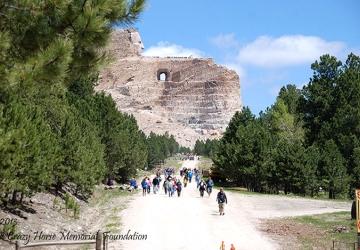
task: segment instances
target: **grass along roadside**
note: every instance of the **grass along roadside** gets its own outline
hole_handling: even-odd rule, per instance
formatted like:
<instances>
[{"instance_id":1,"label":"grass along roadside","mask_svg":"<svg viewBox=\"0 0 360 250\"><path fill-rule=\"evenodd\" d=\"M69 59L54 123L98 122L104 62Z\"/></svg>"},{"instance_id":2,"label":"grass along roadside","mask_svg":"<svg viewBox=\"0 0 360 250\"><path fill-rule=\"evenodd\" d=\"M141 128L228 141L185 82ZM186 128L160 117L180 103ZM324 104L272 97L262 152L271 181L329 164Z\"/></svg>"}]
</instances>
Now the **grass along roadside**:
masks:
<instances>
[{"instance_id":1,"label":"grass along roadside","mask_svg":"<svg viewBox=\"0 0 360 250\"><path fill-rule=\"evenodd\" d=\"M197 167L202 170L208 170L212 167L213 161L208 157L204 156L200 156L200 159L198 163Z\"/></svg>"},{"instance_id":2,"label":"grass along roadside","mask_svg":"<svg viewBox=\"0 0 360 250\"><path fill-rule=\"evenodd\" d=\"M121 190L118 188L104 190L104 186L101 185L96 187L92 196L89 201L90 206L102 206L110 202L114 199L121 197L126 197L131 195L132 193L126 190Z\"/></svg>"},{"instance_id":3,"label":"grass along roadside","mask_svg":"<svg viewBox=\"0 0 360 250\"><path fill-rule=\"evenodd\" d=\"M356 239L356 228L355 221L351 219L350 212L337 212L333 213L328 213L316 215L302 216L290 218L264 220L261 226L261 230L265 232L278 241L284 249L331 249L333 245L333 241L335 241L335 249L353 249Z\"/></svg>"},{"instance_id":4,"label":"grass along roadside","mask_svg":"<svg viewBox=\"0 0 360 250\"><path fill-rule=\"evenodd\" d=\"M278 194L273 194L261 193L249 191L246 188L242 187L228 187L224 186L225 191L226 191L238 193L251 196L255 195L258 196L277 196L290 198L299 199L309 199L326 201L337 202L348 202L352 200L350 199L341 198L337 199L330 199L328 198L328 194L327 192L323 192L317 196L312 197L310 196L303 196L297 195L290 193L286 195L282 192ZM217 184L214 186L219 187L222 185Z\"/></svg>"},{"instance_id":5,"label":"grass along roadside","mask_svg":"<svg viewBox=\"0 0 360 250\"><path fill-rule=\"evenodd\" d=\"M100 216L104 216L103 221L103 227L105 231L109 231L112 233L120 232L121 228L121 220L120 215L121 211L125 209L131 200L133 195L139 191L130 192L126 190L122 190L118 188L105 190L103 187L99 186L94 192L94 194L89 202L90 208L96 208L102 210L103 212Z\"/></svg>"},{"instance_id":6,"label":"grass along roadside","mask_svg":"<svg viewBox=\"0 0 360 250\"><path fill-rule=\"evenodd\" d=\"M183 160L182 162L179 158L180 157L172 156L174 157L170 157L165 160L164 166L167 167L172 167L177 171L181 168Z\"/></svg>"}]
</instances>

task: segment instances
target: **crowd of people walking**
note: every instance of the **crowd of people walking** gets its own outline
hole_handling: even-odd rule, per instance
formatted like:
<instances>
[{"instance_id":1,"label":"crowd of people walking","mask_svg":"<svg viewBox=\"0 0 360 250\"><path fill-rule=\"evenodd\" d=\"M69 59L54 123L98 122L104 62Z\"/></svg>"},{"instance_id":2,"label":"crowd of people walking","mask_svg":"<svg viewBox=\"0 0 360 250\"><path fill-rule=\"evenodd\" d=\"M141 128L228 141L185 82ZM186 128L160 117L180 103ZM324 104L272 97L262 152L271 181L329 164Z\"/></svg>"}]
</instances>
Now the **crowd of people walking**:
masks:
<instances>
[{"instance_id":1,"label":"crowd of people walking","mask_svg":"<svg viewBox=\"0 0 360 250\"><path fill-rule=\"evenodd\" d=\"M176 177L174 168L166 168L162 170L160 169L157 170L155 175L152 180L148 176L144 177L141 182L142 192L143 196L150 194L152 189L154 194L160 193L160 187L161 185L165 195L169 197L175 196L180 197L183 189L187 187L187 184L192 182L193 176L195 176L196 186L200 193L200 197L204 197L205 190L210 198L214 184L214 183L210 176L207 180L203 178L199 170L195 168L193 169L188 168L184 168L180 169L180 177ZM216 201L218 202L220 215L224 215L224 204L227 204L227 198L222 188L220 188L220 192L217 194ZM134 178L130 181L130 185L133 185ZM162 179L162 174L164 177L164 182Z\"/></svg>"},{"instance_id":2,"label":"crowd of people walking","mask_svg":"<svg viewBox=\"0 0 360 250\"><path fill-rule=\"evenodd\" d=\"M186 188L195 188L199 193L199 195L202 199L205 195L205 191L207 193L207 197L211 197L212 191L214 186L214 182L211 177L205 178L204 177L199 169L195 168L180 168L180 174L176 173L175 169L170 167L162 169L158 169L155 171L155 175L151 177L147 176L144 177L141 182L142 194L144 196L150 195L152 193L156 195L165 195L170 198L173 197L181 197ZM219 209L219 213L221 216L225 215L225 204L227 204L228 200L223 188L220 189L215 198ZM130 185L135 188L137 188L136 180L134 178L130 180ZM191 183L194 178L196 183L188 187L188 184ZM221 249L225 249L225 245L223 241L220 248ZM232 243L230 250L236 250Z\"/></svg>"}]
</instances>

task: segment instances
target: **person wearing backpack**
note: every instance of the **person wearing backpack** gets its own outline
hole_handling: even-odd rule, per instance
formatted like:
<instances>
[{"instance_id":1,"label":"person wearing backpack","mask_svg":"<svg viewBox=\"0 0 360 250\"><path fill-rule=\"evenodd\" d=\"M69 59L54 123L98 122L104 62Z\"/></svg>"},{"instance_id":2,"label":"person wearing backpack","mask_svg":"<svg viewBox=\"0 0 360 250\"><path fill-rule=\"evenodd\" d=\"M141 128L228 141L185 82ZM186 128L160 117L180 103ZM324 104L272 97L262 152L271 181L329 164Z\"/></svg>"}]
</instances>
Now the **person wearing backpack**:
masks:
<instances>
[{"instance_id":1,"label":"person wearing backpack","mask_svg":"<svg viewBox=\"0 0 360 250\"><path fill-rule=\"evenodd\" d=\"M204 196L204 192L206 189L206 184L204 180L201 180L199 186L200 196L203 197Z\"/></svg>"},{"instance_id":2,"label":"person wearing backpack","mask_svg":"<svg viewBox=\"0 0 360 250\"><path fill-rule=\"evenodd\" d=\"M227 198L225 193L224 192L223 188L220 188L220 190L218 194L217 195L216 201L218 202L219 207L219 211L220 215L224 215L225 214L224 211L224 204L227 204Z\"/></svg>"}]
</instances>

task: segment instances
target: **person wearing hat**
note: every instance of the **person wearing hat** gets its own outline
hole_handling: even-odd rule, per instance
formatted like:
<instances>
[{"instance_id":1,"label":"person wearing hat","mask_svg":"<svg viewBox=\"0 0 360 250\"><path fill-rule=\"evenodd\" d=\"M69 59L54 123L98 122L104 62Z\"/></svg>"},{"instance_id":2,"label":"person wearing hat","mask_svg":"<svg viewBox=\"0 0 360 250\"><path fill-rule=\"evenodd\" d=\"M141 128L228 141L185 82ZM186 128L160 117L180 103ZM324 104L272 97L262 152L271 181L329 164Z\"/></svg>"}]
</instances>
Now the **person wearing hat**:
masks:
<instances>
[{"instance_id":1,"label":"person wearing hat","mask_svg":"<svg viewBox=\"0 0 360 250\"><path fill-rule=\"evenodd\" d=\"M224 215L225 214L224 211L224 206L225 202L227 205L227 198L225 193L224 192L223 188L221 187L219 192L218 192L216 200L218 203L219 207L219 211L220 215Z\"/></svg>"}]
</instances>

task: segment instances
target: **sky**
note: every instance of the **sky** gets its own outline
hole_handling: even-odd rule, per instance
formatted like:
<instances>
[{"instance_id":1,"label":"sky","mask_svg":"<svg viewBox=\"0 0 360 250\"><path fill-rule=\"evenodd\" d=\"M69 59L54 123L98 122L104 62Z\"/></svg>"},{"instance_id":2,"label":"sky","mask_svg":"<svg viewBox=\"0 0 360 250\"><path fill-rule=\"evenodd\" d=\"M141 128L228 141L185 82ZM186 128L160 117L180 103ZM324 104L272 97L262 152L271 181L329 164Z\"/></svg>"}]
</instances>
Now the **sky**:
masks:
<instances>
[{"instance_id":1,"label":"sky","mask_svg":"<svg viewBox=\"0 0 360 250\"><path fill-rule=\"evenodd\" d=\"M323 54L332 54L343 62L351 51L360 56L360 0L303 0L299 1L277 0L148 0L147 5L138 22L134 25L139 31L145 47L143 54L151 56L177 56L210 57L218 64L224 65L236 71L240 77L241 98L244 106L249 106L253 113L257 114L273 104L281 87L287 84L294 84L300 88L307 84L312 75L311 64Z\"/></svg>"}]
</instances>

